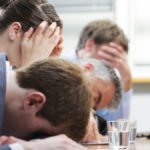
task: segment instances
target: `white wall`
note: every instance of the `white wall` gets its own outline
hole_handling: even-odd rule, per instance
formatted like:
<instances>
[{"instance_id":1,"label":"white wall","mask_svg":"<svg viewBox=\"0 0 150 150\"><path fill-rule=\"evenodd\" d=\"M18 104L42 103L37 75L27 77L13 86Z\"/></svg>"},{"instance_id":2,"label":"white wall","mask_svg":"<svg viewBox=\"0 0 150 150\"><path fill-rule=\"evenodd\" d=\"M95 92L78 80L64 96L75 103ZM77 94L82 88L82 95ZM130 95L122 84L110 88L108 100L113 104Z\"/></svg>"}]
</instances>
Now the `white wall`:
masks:
<instances>
[{"instance_id":1,"label":"white wall","mask_svg":"<svg viewBox=\"0 0 150 150\"><path fill-rule=\"evenodd\" d=\"M80 13L59 13L59 15L63 22L63 33L64 43L63 41L64 48L63 52L67 52L71 50L76 48L80 34L80 33L85 26L90 22L94 20L105 19L115 20L114 19L114 13L112 12L84 12Z\"/></svg>"},{"instance_id":2,"label":"white wall","mask_svg":"<svg viewBox=\"0 0 150 150\"><path fill-rule=\"evenodd\" d=\"M140 84L142 83L136 84L138 83L134 84L133 85L133 94L131 102L130 114L130 118L133 119L137 119L138 123L137 124L137 132L140 133L146 133L146 132L150 133L150 116L149 118L150 114L150 83L146 83Z\"/></svg>"}]
</instances>

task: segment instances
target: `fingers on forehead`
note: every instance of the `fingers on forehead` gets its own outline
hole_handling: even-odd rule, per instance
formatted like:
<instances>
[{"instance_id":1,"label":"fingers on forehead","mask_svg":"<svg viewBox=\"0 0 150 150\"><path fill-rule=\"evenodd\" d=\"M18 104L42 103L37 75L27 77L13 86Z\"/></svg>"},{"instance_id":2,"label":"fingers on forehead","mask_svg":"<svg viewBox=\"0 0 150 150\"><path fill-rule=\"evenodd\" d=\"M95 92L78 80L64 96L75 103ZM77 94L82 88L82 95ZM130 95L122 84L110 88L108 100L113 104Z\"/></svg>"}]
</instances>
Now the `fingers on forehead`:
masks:
<instances>
[{"instance_id":1,"label":"fingers on forehead","mask_svg":"<svg viewBox=\"0 0 150 150\"><path fill-rule=\"evenodd\" d=\"M111 41L109 45L115 48L121 52L125 52L124 51L123 47L116 43L112 42Z\"/></svg>"}]
</instances>

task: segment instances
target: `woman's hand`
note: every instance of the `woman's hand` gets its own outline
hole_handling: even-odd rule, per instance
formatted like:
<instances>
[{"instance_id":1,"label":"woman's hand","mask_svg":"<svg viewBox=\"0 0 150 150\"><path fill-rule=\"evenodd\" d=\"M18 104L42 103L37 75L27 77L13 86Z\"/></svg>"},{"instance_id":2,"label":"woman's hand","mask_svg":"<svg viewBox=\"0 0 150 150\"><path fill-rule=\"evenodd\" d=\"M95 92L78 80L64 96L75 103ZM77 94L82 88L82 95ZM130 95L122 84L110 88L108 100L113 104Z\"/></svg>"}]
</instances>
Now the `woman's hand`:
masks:
<instances>
[{"instance_id":1,"label":"woman's hand","mask_svg":"<svg viewBox=\"0 0 150 150\"><path fill-rule=\"evenodd\" d=\"M42 59L48 58L50 56L60 56L61 53L63 48L60 44L61 44L63 40L61 35L60 34L60 27L57 27L57 25L54 21L49 27L47 21L43 21L38 27L36 31L33 33L33 28L32 27L25 33L21 44L22 50L22 67L24 67L35 61ZM32 36L32 32L33 34Z\"/></svg>"},{"instance_id":2,"label":"woman's hand","mask_svg":"<svg viewBox=\"0 0 150 150\"><path fill-rule=\"evenodd\" d=\"M60 36L60 41L59 42L50 55L50 57L60 57L61 53L62 53L63 47L61 44L63 43L63 38L64 37Z\"/></svg>"}]
</instances>

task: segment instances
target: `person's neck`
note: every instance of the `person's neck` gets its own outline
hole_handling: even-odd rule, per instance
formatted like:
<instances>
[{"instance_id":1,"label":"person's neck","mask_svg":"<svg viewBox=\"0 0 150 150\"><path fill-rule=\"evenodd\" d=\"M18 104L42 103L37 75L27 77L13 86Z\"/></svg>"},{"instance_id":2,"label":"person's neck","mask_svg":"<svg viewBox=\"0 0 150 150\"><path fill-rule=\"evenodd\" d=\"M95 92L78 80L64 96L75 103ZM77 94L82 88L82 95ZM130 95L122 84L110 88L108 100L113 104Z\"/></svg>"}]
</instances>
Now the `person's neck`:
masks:
<instances>
[{"instance_id":1,"label":"person's neck","mask_svg":"<svg viewBox=\"0 0 150 150\"><path fill-rule=\"evenodd\" d=\"M77 51L77 58L80 59L84 59L85 53L85 49L80 49L78 50Z\"/></svg>"}]
</instances>

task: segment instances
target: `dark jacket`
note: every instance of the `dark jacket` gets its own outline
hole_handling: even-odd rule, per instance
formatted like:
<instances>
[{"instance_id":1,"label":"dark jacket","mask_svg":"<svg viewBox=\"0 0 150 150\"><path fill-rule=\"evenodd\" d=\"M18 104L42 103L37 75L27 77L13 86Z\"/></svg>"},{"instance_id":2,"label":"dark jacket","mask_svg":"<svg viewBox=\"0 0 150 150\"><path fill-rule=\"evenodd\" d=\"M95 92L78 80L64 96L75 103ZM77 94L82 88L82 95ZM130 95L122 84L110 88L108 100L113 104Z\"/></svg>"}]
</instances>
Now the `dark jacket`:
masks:
<instances>
[{"instance_id":1,"label":"dark jacket","mask_svg":"<svg viewBox=\"0 0 150 150\"><path fill-rule=\"evenodd\" d=\"M6 93L6 81L7 83L6 78L6 67L7 55L3 53L1 53L0 56L0 135L1 137L2 129L3 120L4 110L5 95ZM10 150L9 146L7 145L3 145L5 146L0 146L0 150Z\"/></svg>"}]
</instances>

